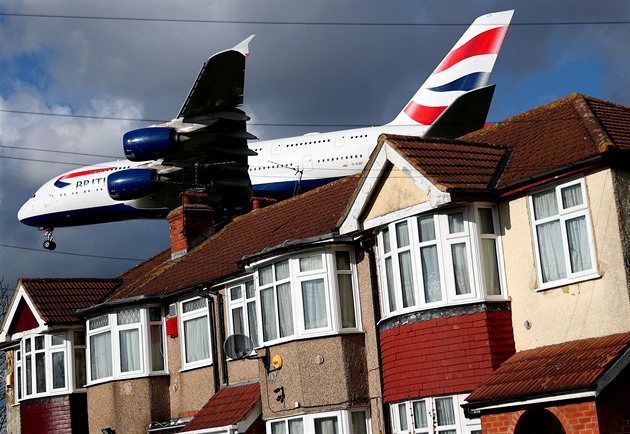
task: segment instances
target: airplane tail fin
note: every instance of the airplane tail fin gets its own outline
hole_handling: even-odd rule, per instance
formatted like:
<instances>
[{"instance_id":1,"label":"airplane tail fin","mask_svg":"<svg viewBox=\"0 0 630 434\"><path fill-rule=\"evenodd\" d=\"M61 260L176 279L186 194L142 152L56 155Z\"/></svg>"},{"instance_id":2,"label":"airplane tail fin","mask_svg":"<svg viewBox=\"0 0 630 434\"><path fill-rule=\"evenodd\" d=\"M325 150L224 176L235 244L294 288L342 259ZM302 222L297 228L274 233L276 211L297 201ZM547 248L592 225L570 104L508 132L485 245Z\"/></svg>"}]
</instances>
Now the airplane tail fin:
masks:
<instances>
[{"instance_id":1,"label":"airplane tail fin","mask_svg":"<svg viewBox=\"0 0 630 434\"><path fill-rule=\"evenodd\" d=\"M416 93L411 100L393 121L387 125L432 125L450 105L466 92L486 86L514 12L514 10L483 15L474 21Z\"/></svg>"}]
</instances>

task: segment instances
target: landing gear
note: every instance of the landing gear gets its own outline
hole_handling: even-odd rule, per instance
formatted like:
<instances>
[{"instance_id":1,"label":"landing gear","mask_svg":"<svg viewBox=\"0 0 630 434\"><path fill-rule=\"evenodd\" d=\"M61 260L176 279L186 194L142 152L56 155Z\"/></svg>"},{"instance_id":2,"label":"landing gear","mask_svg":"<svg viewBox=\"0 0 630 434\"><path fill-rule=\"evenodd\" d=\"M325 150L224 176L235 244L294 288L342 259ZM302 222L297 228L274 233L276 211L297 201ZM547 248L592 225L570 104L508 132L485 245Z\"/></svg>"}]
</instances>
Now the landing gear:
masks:
<instances>
[{"instance_id":1,"label":"landing gear","mask_svg":"<svg viewBox=\"0 0 630 434\"><path fill-rule=\"evenodd\" d=\"M45 227L40 230L43 230L45 235L47 239L43 242L43 245L44 249L52 251L56 249L56 244L53 240L53 232L54 228L50 227Z\"/></svg>"}]
</instances>

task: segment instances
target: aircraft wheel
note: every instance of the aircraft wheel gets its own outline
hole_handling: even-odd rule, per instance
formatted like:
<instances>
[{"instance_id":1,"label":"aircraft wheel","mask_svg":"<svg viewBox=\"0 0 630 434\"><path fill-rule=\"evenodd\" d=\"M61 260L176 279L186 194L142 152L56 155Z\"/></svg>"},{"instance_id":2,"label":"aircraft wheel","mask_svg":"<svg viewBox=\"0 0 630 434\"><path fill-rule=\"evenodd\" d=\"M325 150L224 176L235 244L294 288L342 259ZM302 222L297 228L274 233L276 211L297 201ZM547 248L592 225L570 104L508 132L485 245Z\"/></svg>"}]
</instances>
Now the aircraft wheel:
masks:
<instances>
[{"instance_id":1,"label":"aircraft wheel","mask_svg":"<svg viewBox=\"0 0 630 434\"><path fill-rule=\"evenodd\" d=\"M56 247L56 243L53 241L47 240L43 242L43 247L46 249L51 251L55 249Z\"/></svg>"}]
</instances>

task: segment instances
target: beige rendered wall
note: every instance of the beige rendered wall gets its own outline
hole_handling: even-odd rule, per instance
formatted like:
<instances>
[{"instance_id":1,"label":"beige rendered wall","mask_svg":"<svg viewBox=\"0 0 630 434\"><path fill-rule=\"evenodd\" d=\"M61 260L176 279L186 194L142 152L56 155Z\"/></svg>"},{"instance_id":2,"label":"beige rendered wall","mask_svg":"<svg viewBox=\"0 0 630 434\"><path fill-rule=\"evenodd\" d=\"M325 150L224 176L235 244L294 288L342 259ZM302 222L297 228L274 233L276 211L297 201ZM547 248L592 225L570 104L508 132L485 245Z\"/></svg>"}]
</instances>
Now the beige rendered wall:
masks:
<instances>
[{"instance_id":1,"label":"beige rendered wall","mask_svg":"<svg viewBox=\"0 0 630 434\"><path fill-rule=\"evenodd\" d=\"M630 303L624 267L618 220L618 210L615 201L610 170L602 170L585 176L595 241L600 278L565 286L538 291L533 246L533 242L526 196L511 199L500 205L500 215L502 230L508 293L512 300L513 328L517 351L568 341L630 331ZM529 330L523 325L527 320L532 325Z\"/></svg>"}]
</instances>

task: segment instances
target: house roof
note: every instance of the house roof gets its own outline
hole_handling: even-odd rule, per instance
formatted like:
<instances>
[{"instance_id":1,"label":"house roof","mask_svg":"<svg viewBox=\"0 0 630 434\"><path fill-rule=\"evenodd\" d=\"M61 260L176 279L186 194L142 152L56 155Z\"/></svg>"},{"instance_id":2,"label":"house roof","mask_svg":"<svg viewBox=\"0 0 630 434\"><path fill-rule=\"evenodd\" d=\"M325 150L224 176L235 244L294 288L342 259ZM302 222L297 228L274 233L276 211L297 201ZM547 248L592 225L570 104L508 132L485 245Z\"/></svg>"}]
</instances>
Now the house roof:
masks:
<instances>
[{"instance_id":1,"label":"house roof","mask_svg":"<svg viewBox=\"0 0 630 434\"><path fill-rule=\"evenodd\" d=\"M467 398L468 403L467 407L474 408L484 407L490 403L512 402L546 396L558 396L578 391L602 389L608 383L603 381L605 374L621 361L627 364L630 360L630 332L608 336L574 341L518 352L507 360L485 381L480 384Z\"/></svg>"},{"instance_id":2,"label":"house roof","mask_svg":"<svg viewBox=\"0 0 630 434\"><path fill-rule=\"evenodd\" d=\"M70 278L69 278L21 278L18 283L28 294L42 320L49 325L58 324L71 324L79 321L75 314L77 310L85 308L100 302L122 283L121 279Z\"/></svg>"},{"instance_id":3,"label":"house roof","mask_svg":"<svg viewBox=\"0 0 630 434\"><path fill-rule=\"evenodd\" d=\"M486 189L494 187L494 180L501 162L509 155L509 150L506 146L483 143L474 143L458 140L451 140L402 136L387 135L383 138L401 154L426 178L443 191L456 189L473 190Z\"/></svg>"},{"instance_id":4,"label":"house roof","mask_svg":"<svg viewBox=\"0 0 630 434\"><path fill-rule=\"evenodd\" d=\"M235 425L246 417L260 399L260 383L252 383L238 386L229 387L221 390L210 398L210 399L195 416L180 432L186 432L210 428L230 426Z\"/></svg>"},{"instance_id":5,"label":"house roof","mask_svg":"<svg viewBox=\"0 0 630 434\"><path fill-rule=\"evenodd\" d=\"M211 282L237 274L241 271L237 263L245 256L256 254L272 246L279 246L291 240L301 240L328 234L335 234L346 207L359 179L359 175L344 178L298 196L235 218L232 222L198 245L184 256L171 261L169 250L162 252L119 276L125 282L107 299L112 300L145 296L166 296L206 282Z\"/></svg>"},{"instance_id":6,"label":"house roof","mask_svg":"<svg viewBox=\"0 0 630 434\"><path fill-rule=\"evenodd\" d=\"M554 171L575 163L585 161L611 150L630 151L630 107L601 100L579 94L573 94L551 103L528 111L491 126L463 136L462 140L506 145L513 151L497 185L498 188L505 188L535 176Z\"/></svg>"}]
</instances>

